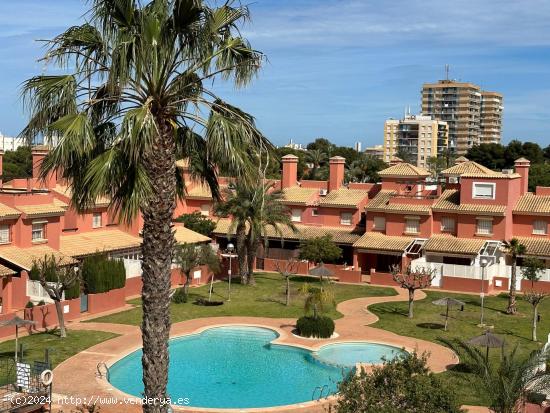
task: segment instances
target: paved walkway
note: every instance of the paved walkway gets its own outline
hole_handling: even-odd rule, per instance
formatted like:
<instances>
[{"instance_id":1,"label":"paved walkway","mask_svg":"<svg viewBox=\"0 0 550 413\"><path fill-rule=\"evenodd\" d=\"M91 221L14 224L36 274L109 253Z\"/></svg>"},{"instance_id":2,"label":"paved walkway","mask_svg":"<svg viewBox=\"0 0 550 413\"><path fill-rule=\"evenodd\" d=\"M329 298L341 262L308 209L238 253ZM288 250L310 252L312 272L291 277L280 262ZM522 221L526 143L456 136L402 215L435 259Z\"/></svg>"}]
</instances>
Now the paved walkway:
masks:
<instances>
[{"instance_id":1,"label":"paved walkway","mask_svg":"<svg viewBox=\"0 0 550 413\"><path fill-rule=\"evenodd\" d=\"M345 341L359 340L389 344L411 350L430 353L429 366L434 372L441 372L457 362L457 358L452 351L445 347L431 342L398 335L394 333L368 326L377 321L377 317L366 309L369 305L380 302L402 301L407 299L406 291L397 288L397 295L389 297L370 297L353 299L338 304L337 308L344 316L336 321L336 331L339 335L338 339L316 340L302 339L291 334L296 319L280 319L253 317L218 317L195 319L173 324L171 331L171 338L200 331L214 326L233 324L270 327L281 335L274 342L294 345L314 350L324 344ZM86 323L74 322L70 329L105 331L121 334L120 336L101 343L81 352L60 364L55 370L54 388L57 394L85 397L89 400L93 397L106 398L116 397L120 400L131 397L114 388L104 379L98 377L96 367L101 362L111 365L119 359L141 347L141 333L139 327L126 325L90 322ZM191 412L258 412L279 411L289 413L317 413L326 412L327 403L310 402L299 405L273 409L205 409L178 407L176 411ZM142 412L138 406L104 405L100 408L102 413L129 412ZM425 297L425 293L417 292L417 300ZM65 411L70 410L65 405Z\"/></svg>"}]
</instances>

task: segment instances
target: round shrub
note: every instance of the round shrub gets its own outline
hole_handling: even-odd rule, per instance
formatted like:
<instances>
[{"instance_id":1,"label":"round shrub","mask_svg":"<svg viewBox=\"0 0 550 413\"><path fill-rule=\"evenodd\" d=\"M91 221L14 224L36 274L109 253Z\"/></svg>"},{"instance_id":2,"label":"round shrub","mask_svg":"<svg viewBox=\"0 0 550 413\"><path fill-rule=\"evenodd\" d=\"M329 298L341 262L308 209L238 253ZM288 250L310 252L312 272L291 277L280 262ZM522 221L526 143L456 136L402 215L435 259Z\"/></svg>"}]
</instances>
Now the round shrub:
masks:
<instances>
[{"instance_id":1,"label":"round shrub","mask_svg":"<svg viewBox=\"0 0 550 413\"><path fill-rule=\"evenodd\" d=\"M172 302L176 304L180 304L188 302L187 301L187 296L183 287L175 290L174 294L172 296Z\"/></svg>"},{"instance_id":2,"label":"round shrub","mask_svg":"<svg viewBox=\"0 0 550 413\"><path fill-rule=\"evenodd\" d=\"M305 337L330 338L334 332L335 327L335 323L330 317L324 316L320 316L316 318L309 316L305 316L298 319L296 324L298 335Z\"/></svg>"},{"instance_id":3,"label":"round shrub","mask_svg":"<svg viewBox=\"0 0 550 413\"><path fill-rule=\"evenodd\" d=\"M28 301L26 305L25 304L25 308L30 309L34 308L35 305L34 304L32 301Z\"/></svg>"}]
</instances>

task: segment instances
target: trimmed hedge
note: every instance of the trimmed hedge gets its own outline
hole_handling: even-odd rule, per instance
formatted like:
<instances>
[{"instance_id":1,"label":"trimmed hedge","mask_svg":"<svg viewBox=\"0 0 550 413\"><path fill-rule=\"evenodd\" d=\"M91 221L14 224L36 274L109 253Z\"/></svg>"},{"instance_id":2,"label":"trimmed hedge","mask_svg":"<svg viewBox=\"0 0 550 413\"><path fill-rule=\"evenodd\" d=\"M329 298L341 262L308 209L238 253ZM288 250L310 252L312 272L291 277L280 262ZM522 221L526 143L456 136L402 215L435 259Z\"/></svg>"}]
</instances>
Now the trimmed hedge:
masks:
<instances>
[{"instance_id":1,"label":"trimmed hedge","mask_svg":"<svg viewBox=\"0 0 550 413\"><path fill-rule=\"evenodd\" d=\"M311 316L305 316L298 319L296 324L298 335L305 337L330 338L334 332L335 327L335 323L330 317L324 316L320 316L316 318Z\"/></svg>"},{"instance_id":2,"label":"trimmed hedge","mask_svg":"<svg viewBox=\"0 0 550 413\"><path fill-rule=\"evenodd\" d=\"M172 296L172 302L176 304L180 304L185 303L187 302L188 298L183 287L179 288L177 288Z\"/></svg>"},{"instance_id":3,"label":"trimmed hedge","mask_svg":"<svg viewBox=\"0 0 550 413\"><path fill-rule=\"evenodd\" d=\"M71 286L66 290L65 291L65 299L68 300L75 299L80 297L81 289L80 281L78 281Z\"/></svg>"},{"instance_id":4,"label":"trimmed hedge","mask_svg":"<svg viewBox=\"0 0 550 413\"><path fill-rule=\"evenodd\" d=\"M115 289L119 289L125 287L126 277L124 264L122 260L114 260L108 259L106 255L100 254L85 258L82 264L82 277L84 284L86 293L90 294L103 293Z\"/></svg>"}]
</instances>

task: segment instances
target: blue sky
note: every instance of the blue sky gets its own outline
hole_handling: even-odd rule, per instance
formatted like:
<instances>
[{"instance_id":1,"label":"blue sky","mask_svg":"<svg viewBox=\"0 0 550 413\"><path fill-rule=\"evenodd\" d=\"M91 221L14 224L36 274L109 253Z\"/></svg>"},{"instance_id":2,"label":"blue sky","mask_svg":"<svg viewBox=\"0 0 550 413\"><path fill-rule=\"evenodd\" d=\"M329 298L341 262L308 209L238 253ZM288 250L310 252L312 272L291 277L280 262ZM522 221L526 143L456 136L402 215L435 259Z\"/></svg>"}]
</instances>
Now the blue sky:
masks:
<instances>
[{"instance_id":1,"label":"blue sky","mask_svg":"<svg viewBox=\"0 0 550 413\"><path fill-rule=\"evenodd\" d=\"M264 133L276 144L284 144L291 138L297 142L306 143L322 135L341 145L352 145L357 139L367 145L381 143L383 125L385 118L402 116L405 106L410 105L413 111L419 111L421 83L444 78L444 64L451 64L451 77L480 84L484 88L504 93L504 142L516 138L550 144L550 24L550 2L546 0L453 0L251 0L252 22L246 25L243 31L255 48L264 51L269 60L258 79L246 90L234 90L230 85L221 83L214 85L218 94L253 114ZM0 131L8 135L16 135L25 124L25 115L19 96L20 85L25 79L43 71L43 65L36 62L43 52L37 39L46 39L81 21L87 6L83 0L0 0Z\"/></svg>"}]
</instances>

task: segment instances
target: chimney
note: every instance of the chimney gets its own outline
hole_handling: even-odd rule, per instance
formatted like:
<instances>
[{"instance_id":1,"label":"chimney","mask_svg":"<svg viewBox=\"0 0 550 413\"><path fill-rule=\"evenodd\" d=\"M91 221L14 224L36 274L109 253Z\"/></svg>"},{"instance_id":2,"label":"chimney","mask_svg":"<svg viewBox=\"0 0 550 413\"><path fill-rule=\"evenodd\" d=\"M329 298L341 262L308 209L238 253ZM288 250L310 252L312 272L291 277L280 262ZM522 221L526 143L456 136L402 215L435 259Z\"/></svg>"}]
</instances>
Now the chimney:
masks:
<instances>
[{"instance_id":1,"label":"chimney","mask_svg":"<svg viewBox=\"0 0 550 413\"><path fill-rule=\"evenodd\" d=\"M282 166L283 172L282 170L281 187L283 189L298 185L297 184L297 173L298 157L291 154L289 154L282 157Z\"/></svg>"},{"instance_id":2,"label":"chimney","mask_svg":"<svg viewBox=\"0 0 550 413\"><path fill-rule=\"evenodd\" d=\"M329 181L328 188L329 192L334 190L338 190L342 186L344 179L345 162L345 158L338 156L334 156L329 159Z\"/></svg>"},{"instance_id":3,"label":"chimney","mask_svg":"<svg viewBox=\"0 0 550 413\"><path fill-rule=\"evenodd\" d=\"M521 177L521 181L520 188L521 194L524 194L528 192L529 173L530 163L529 159L523 158L518 158L514 164L516 173L518 173Z\"/></svg>"},{"instance_id":4,"label":"chimney","mask_svg":"<svg viewBox=\"0 0 550 413\"><path fill-rule=\"evenodd\" d=\"M44 186L48 189L54 188L57 184L56 173L54 172L49 173L45 180L43 181L40 180L40 175L41 165L44 159L50 151L49 147L44 145L40 145L33 147L31 151L32 155L32 179L34 185Z\"/></svg>"},{"instance_id":5,"label":"chimney","mask_svg":"<svg viewBox=\"0 0 550 413\"><path fill-rule=\"evenodd\" d=\"M393 156L390 161L389 164L389 166L393 166L398 164L403 163L403 160L400 158L396 156Z\"/></svg>"}]
</instances>

